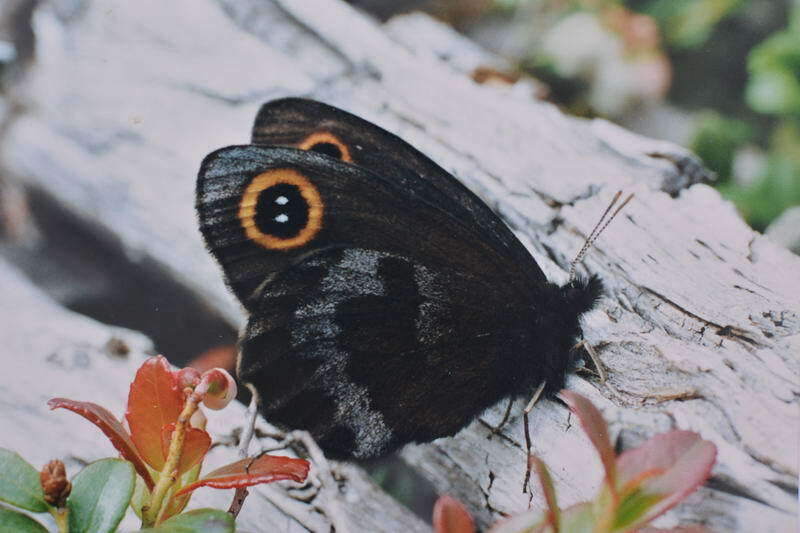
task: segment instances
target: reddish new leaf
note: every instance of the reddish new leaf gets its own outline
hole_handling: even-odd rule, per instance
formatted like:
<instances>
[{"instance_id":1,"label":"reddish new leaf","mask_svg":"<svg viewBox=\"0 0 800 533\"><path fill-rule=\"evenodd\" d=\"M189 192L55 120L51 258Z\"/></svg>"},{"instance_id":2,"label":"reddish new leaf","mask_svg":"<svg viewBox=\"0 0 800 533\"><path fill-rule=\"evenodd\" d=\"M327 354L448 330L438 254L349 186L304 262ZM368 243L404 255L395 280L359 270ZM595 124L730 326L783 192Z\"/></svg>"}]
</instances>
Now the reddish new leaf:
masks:
<instances>
[{"instance_id":1,"label":"reddish new leaf","mask_svg":"<svg viewBox=\"0 0 800 533\"><path fill-rule=\"evenodd\" d=\"M627 484L645 472L660 471L660 475L651 476L644 480L639 488L646 493L660 495L665 497L646 512L637 524L643 525L673 507L702 484L708 477L715 461L716 449L713 443L701 439L699 435L689 431L675 430L667 433L656 435L637 448L629 450L620 455L617 461L620 485Z\"/></svg>"},{"instance_id":2,"label":"reddish new leaf","mask_svg":"<svg viewBox=\"0 0 800 533\"><path fill-rule=\"evenodd\" d=\"M144 480L150 490L154 487L154 482L144 462L138 452L130 436L119 420L109 411L100 405L90 402L77 401L64 398L53 398L47 402L50 409L65 408L82 416L95 425L108 437L112 444L120 453L122 457L132 463L138 473Z\"/></svg>"},{"instance_id":3,"label":"reddish new leaf","mask_svg":"<svg viewBox=\"0 0 800 533\"><path fill-rule=\"evenodd\" d=\"M237 488L289 479L299 482L304 481L308 475L309 463L305 460L279 456L264 455L255 459L250 458L241 460L222 467L211 472L201 479L185 487L175 494L180 495L202 486L208 486L222 489Z\"/></svg>"},{"instance_id":4,"label":"reddish new leaf","mask_svg":"<svg viewBox=\"0 0 800 533\"><path fill-rule=\"evenodd\" d=\"M137 449L146 462L153 468L160 471L164 464L165 456L162 450L161 441L162 428L176 421L184 405L184 396L178 385L177 374L172 372L166 359L162 356L147 358L139 369L130 387L126 416L131 432L131 437Z\"/></svg>"},{"instance_id":5,"label":"reddish new leaf","mask_svg":"<svg viewBox=\"0 0 800 533\"><path fill-rule=\"evenodd\" d=\"M189 427L185 431L184 443L178 467L178 477L202 461L211 444L211 438L209 434L203 430L197 428ZM171 439L175 428L175 423L171 423L162 429L162 438L161 440L162 452L165 457L168 455Z\"/></svg>"},{"instance_id":6,"label":"reddish new leaf","mask_svg":"<svg viewBox=\"0 0 800 533\"><path fill-rule=\"evenodd\" d=\"M475 529L474 522L468 511L458 499L446 494L439 497L435 504L433 511L433 524L435 533L474 533Z\"/></svg>"},{"instance_id":7,"label":"reddish new leaf","mask_svg":"<svg viewBox=\"0 0 800 533\"><path fill-rule=\"evenodd\" d=\"M563 389L558 393L560 397L578 417L582 427L600 456L606 475L606 481L612 493L616 498L616 454L611 444L607 425L600 411L586 398L576 393Z\"/></svg>"}]
</instances>

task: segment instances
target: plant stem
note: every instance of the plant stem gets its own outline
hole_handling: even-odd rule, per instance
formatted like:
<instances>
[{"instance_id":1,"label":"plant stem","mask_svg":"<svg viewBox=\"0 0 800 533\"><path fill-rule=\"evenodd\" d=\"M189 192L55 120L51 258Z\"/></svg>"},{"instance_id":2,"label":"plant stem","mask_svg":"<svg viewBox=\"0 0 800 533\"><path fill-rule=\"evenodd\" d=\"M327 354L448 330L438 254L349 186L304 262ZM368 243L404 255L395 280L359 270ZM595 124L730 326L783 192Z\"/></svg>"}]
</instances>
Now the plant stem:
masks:
<instances>
[{"instance_id":1,"label":"plant stem","mask_svg":"<svg viewBox=\"0 0 800 533\"><path fill-rule=\"evenodd\" d=\"M68 533L69 529L68 520L68 508L64 507L56 508L54 507L49 509L49 511L53 517L55 521L58 528L58 533Z\"/></svg>"},{"instance_id":2,"label":"plant stem","mask_svg":"<svg viewBox=\"0 0 800 533\"><path fill-rule=\"evenodd\" d=\"M241 436L238 450L240 458L244 459L248 457L249 446L253 436L258 410L259 397L258 392L250 383L246 384L251 393L251 400L248 406L245 418L245 424ZM233 500L227 512L236 519L248 495L248 491L246 487L240 487L236 489Z\"/></svg>"},{"instance_id":3,"label":"plant stem","mask_svg":"<svg viewBox=\"0 0 800 533\"><path fill-rule=\"evenodd\" d=\"M151 527L157 523L164 505L164 498L170 488L176 482L178 465L182 454L185 437L186 429L190 419L198 407L201 397L192 392L188 397L185 405L177 420L172 436L166 461L159 475L157 483L152 492L149 504L142 509L142 527Z\"/></svg>"}]
</instances>

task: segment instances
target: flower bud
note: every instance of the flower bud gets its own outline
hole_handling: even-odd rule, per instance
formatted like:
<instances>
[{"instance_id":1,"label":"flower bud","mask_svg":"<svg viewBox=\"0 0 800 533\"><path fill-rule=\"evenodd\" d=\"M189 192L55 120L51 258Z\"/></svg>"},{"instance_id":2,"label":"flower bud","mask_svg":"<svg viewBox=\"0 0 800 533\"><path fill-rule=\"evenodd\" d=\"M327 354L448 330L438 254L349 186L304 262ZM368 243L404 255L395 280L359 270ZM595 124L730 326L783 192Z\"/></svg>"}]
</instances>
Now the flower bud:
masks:
<instances>
[{"instance_id":1,"label":"flower bud","mask_svg":"<svg viewBox=\"0 0 800 533\"><path fill-rule=\"evenodd\" d=\"M203 373L201 377L200 383L195 389L195 393L202 396L202 403L211 410L218 410L223 408L237 395L237 387L235 381L228 372L220 368L214 368Z\"/></svg>"},{"instance_id":2,"label":"flower bud","mask_svg":"<svg viewBox=\"0 0 800 533\"><path fill-rule=\"evenodd\" d=\"M71 484L67 478L64 464L59 460L52 460L40 471L40 481L44 494L44 498L47 503L59 508L64 507L67 498L71 491Z\"/></svg>"},{"instance_id":3,"label":"flower bud","mask_svg":"<svg viewBox=\"0 0 800 533\"><path fill-rule=\"evenodd\" d=\"M182 390L188 387L193 388L199 384L201 376L200 372L194 368L188 367L180 369L177 373L178 387Z\"/></svg>"}]
</instances>

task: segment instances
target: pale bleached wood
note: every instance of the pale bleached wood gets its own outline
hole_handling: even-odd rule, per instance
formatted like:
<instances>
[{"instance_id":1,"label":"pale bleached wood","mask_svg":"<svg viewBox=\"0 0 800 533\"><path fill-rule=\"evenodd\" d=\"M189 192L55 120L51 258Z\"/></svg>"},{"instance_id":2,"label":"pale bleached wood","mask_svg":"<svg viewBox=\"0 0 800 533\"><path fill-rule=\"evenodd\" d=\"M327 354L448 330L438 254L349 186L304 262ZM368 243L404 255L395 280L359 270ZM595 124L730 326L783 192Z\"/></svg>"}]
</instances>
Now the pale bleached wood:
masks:
<instances>
[{"instance_id":1,"label":"pale bleached wood","mask_svg":"<svg viewBox=\"0 0 800 533\"><path fill-rule=\"evenodd\" d=\"M34 187L44 189L75 214L116 236L128 252L154 259L164 271L238 324L241 316L200 243L192 214L194 174L201 158L213 148L245 141L253 114L259 102L282 94L307 94L341 106L400 134L457 175L501 214L553 280L564 281L566 265L617 188L636 193L636 199L603 236L584 262L585 270L600 273L609 289L598 310L587 316L584 331L611 372L605 387L590 379L571 377L569 387L592 397L612 423L612 430L624 446L673 427L693 429L716 443L721 452L712 483L661 520L661 524L703 522L720 531L790 531L796 527L800 318L799 259L747 228L730 205L705 184L686 188L701 175L683 149L630 134L605 122L570 119L551 106L532 100L525 86L500 89L474 85L464 73L490 57L465 48L440 25L396 20L386 29L339 1L298 2L282 0L274 2L195 2L90 3L82 14L59 20L44 7L37 16L40 61L27 78L26 94L32 109L12 126L2 148L7 167ZM517 415L499 437L488 439L486 426L499 420L503 407L496 407L454 438L407 448L403 456L437 485L464 498L482 524L529 506L521 490L523 457L521 423ZM599 485L599 466L582 433L560 405L547 400L533 412L534 450L550 464L564 505L590 497ZM377 493L357 493L358 502L378 502ZM419 39L419 31L438 32L433 38ZM541 506L541 495L535 490L532 505ZM449 50L450 61L441 59L440 50Z\"/></svg>"}]
</instances>

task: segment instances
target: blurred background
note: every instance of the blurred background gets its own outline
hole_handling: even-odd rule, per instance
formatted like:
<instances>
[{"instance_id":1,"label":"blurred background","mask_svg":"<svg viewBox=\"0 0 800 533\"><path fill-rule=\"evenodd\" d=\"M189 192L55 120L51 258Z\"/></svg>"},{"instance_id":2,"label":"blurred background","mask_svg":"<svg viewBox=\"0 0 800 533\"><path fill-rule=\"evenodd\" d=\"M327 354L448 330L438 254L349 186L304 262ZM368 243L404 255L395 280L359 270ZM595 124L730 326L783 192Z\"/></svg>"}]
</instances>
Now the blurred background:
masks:
<instances>
[{"instance_id":1,"label":"blurred background","mask_svg":"<svg viewBox=\"0 0 800 533\"><path fill-rule=\"evenodd\" d=\"M509 60L508 77L530 76L538 80L537 97L551 101L570 114L589 117L604 117L646 136L673 141L696 152L716 175L715 187L735 204L752 228L768 234L800 254L800 134L800 0L354 0L350 2L385 20L397 14L420 9L439 18L482 46Z\"/></svg>"}]
</instances>

